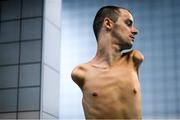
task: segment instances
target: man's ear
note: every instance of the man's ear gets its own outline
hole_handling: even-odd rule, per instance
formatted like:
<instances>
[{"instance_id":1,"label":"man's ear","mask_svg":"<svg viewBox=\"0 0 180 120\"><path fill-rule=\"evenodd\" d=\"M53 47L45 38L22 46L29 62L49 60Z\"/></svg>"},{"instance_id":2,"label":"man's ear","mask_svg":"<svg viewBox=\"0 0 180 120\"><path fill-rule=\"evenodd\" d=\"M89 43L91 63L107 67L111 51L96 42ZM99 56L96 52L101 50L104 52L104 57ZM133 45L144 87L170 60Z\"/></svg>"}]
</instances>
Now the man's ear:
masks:
<instances>
[{"instance_id":1,"label":"man's ear","mask_svg":"<svg viewBox=\"0 0 180 120\"><path fill-rule=\"evenodd\" d=\"M112 27L112 21L107 17L105 17L104 20L104 25L109 31Z\"/></svg>"}]
</instances>

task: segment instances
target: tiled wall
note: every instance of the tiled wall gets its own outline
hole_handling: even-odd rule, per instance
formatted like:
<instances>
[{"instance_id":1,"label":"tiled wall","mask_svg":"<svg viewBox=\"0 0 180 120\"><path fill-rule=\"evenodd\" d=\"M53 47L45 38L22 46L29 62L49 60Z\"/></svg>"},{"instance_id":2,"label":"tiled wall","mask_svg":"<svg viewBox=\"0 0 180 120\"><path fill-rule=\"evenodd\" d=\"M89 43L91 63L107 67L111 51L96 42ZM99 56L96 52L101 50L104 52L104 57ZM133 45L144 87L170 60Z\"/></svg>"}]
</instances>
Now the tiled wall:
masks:
<instances>
[{"instance_id":1,"label":"tiled wall","mask_svg":"<svg viewBox=\"0 0 180 120\"><path fill-rule=\"evenodd\" d=\"M139 34L136 39L134 48L141 50L145 57L145 60L142 65L140 71L140 76L142 92L142 104L143 118L162 118L160 119L169 118L180 118L180 48L180 42L179 38L180 24L180 8L179 10L180 1L178 0L106 0L63 0L62 9L63 7L62 16L62 29L61 52L61 77L60 90L61 94L60 98L60 114L61 118L68 119L72 118L79 119L85 118L84 117L81 101L82 103L82 95L81 91L77 85L72 81L70 75L73 68L78 64L88 62L95 55L96 49L96 41L93 32L92 25L94 17L96 13L99 8L105 5L114 5L121 6L129 8L132 12L134 16L135 24L139 30Z\"/></svg>"},{"instance_id":2,"label":"tiled wall","mask_svg":"<svg viewBox=\"0 0 180 120\"><path fill-rule=\"evenodd\" d=\"M0 119L5 118L39 118L40 104L41 78L42 40L43 2L43 0L1 0L0 3Z\"/></svg>"},{"instance_id":3,"label":"tiled wall","mask_svg":"<svg viewBox=\"0 0 180 120\"><path fill-rule=\"evenodd\" d=\"M60 53L61 27L60 28L61 23L60 18L61 20L61 0L45 0L44 16L44 20L43 47L43 51L42 78L42 94L41 113L41 118L46 119L58 119L59 117L59 105L60 97L59 99L60 74L60 67L59 69L60 63Z\"/></svg>"}]
</instances>

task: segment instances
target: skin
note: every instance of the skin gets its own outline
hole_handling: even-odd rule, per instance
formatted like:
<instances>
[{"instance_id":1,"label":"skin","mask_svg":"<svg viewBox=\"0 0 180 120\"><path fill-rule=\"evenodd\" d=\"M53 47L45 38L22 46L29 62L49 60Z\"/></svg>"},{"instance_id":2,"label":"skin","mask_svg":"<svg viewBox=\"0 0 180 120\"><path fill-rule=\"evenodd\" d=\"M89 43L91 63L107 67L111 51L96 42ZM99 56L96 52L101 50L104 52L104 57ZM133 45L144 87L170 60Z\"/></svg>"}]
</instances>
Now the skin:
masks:
<instances>
[{"instance_id":1,"label":"skin","mask_svg":"<svg viewBox=\"0 0 180 120\"><path fill-rule=\"evenodd\" d=\"M79 86L82 91L83 95L82 103L86 119L141 119L141 97L140 84L138 76L138 70L140 65L144 58L140 52L136 50L132 50L122 54L122 50L131 48L134 42L134 37L137 33L137 29L133 26L133 18L131 14L126 10L120 8L120 14L118 19L115 23L111 21L108 17L105 18L101 29L98 38L98 47L96 55L90 62L83 64L77 66L72 72L71 76L75 83Z\"/></svg>"}]
</instances>

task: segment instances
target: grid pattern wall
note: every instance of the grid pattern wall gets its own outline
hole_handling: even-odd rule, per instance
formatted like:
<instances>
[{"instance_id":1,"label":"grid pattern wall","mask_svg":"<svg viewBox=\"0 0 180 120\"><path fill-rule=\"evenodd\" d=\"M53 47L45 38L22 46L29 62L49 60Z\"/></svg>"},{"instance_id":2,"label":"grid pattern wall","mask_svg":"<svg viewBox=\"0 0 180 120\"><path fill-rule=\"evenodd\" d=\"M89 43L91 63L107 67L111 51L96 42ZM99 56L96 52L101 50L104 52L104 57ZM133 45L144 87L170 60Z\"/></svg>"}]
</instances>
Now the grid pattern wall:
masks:
<instances>
[{"instance_id":1,"label":"grid pattern wall","mask_svg":"<svg viewBox=\"0 0 180 120\"><path fill-rule=\"evenodd\" d=\"M40 90L41 86L40 82L41 76L41 58L42 26L42 20L43 0L1 0L0 3L0 119L6 118L10 119L21 118L25 119L26 118L39 118L40 104Z\"/></svg>"},{"instance_id":2,"label":"grid pattern wall","mask_svg":"<svg viewBox=\"0 0 180 120\"><path fill-rule=\"evenodd\" d=\"M134 48L139 50L145 55L145 60L142 65L140 71L140 75L142 95L142 102L143 118L180 118L180 46L179 34L180 30L180 12L179 8L180 2L179 0L138 0L134 1L130 0L83 0L63 0L62 30L61 53L61 85L60 89L61 94L60 107L60 114L61 118L84 118L83 110L81 104L82 94L79 88L71 79L70 75L72 70L77 64L84 63L88 61L95 55L96 49L96 43L92 28L93 19L96 13L99 8L105 5L117 5L129 8L132 12L135 20L135 24L139 30L139 34L135 42Z\"/></svg>"}]
</instances>

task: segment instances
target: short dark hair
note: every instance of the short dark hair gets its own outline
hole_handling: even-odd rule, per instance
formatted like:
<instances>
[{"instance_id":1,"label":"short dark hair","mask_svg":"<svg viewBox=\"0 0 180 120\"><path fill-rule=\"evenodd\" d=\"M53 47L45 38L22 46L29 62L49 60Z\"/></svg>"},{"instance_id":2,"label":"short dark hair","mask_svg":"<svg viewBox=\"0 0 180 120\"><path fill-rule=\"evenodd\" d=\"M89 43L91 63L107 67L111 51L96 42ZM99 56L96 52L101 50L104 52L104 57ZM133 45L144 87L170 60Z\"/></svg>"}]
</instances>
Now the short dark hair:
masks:
<instances>
[{"instance_id":1,"label":"short dark hair","mask_svg":"<svg viewBox=\"0 0 180 120\"><path fill-rule=\"evenodd\" d=\"M106 17L110 18L113 22L116 22L118 19L120 13L120 9L124 9L130 11L127 9L122 7L112 6L105 6L101 8L100 8L96 15L94 19L93 26L94 33L97 41L98 41L98 38L100 30L102 26L102 24L104 20L105 16Z\"/></svg>"}]
</instances>

